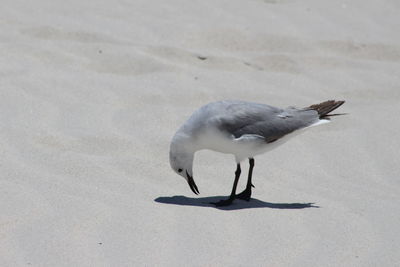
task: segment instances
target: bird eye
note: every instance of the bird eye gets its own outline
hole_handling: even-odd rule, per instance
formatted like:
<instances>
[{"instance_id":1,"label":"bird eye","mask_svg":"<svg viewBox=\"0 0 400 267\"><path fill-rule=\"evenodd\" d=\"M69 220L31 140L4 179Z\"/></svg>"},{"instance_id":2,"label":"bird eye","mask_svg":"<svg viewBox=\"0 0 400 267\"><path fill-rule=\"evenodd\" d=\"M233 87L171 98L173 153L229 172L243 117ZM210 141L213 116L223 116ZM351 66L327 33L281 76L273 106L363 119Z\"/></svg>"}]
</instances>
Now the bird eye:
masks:
<instances>
[{"instance_id":1,"label":"bird eye","mask_svg":"<svg viewBox=\"0 0 400 267\"><path fill-rule=\"evenodd\" d=\"M180 167L178 170L179 173L183 171Z\"/></svg>"}]
</instances>

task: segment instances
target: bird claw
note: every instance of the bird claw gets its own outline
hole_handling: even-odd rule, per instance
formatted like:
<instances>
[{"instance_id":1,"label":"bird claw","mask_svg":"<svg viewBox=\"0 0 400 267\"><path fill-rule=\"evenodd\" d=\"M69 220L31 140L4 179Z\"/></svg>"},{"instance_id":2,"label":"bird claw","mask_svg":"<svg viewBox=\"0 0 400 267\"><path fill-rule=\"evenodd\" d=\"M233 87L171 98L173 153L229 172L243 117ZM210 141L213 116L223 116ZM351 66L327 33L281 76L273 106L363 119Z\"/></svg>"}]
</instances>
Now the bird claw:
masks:
<instances>
[{"instance_id":1,"label":"bird claw","mask_svg":"<svg viewBox=\"0 0 400 267\"><path fill-rule=\"evenodd\" d=\"M247 190L245 190L239 194L235 196L236 198L241 199L246 201L250 201L251 197L251 190L245 189Z\"/></svg>"}]
</instances>

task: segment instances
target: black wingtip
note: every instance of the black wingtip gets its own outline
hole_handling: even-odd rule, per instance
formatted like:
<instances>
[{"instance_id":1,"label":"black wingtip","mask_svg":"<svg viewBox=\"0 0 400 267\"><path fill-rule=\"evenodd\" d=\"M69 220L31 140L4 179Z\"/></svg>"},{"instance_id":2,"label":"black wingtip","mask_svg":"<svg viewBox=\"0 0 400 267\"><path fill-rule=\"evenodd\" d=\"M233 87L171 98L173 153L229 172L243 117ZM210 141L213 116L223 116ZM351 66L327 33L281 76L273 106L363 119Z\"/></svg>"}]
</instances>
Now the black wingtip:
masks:
<instances>
[{"instance_id":1,"label":"black wingtip","mask_svg":"<svg viewBox=\"0 0 400 267\"><path fill-rule=\"evenodd\" d=\"M189 186L193 193L197 195L200 193L197 187L197 186L194 181L193 177L189 175L189 174L186 170L187 179Z\"/></svg>"},{"instance_id":2,"label":"black wingtip","mask_svg":"<svg viewBox=\"0 0 400 267\"><path fill-rule=\"evenodd\" d=\"M329 113L336 109L345 103L345 101L343 100L335 101L337 100L330 100L317 104L312 105L307 108L308 109L314 110L317 111L320 118L320 119L325 118L329 118L329 116L332 116Z\"/></svg>"}]
</instances>

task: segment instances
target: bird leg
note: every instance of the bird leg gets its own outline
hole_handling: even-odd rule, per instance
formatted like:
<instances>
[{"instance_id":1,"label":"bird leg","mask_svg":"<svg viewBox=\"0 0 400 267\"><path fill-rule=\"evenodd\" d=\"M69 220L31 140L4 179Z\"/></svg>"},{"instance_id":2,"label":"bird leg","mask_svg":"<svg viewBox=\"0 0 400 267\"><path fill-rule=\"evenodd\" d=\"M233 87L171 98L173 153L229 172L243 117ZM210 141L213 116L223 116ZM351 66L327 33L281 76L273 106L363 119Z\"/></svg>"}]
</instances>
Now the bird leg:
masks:
<instances>
[{"instance_id":1,"label":"bird leg","mask_svg":"<svg viewBox=\"0 0 400 267\"><path fill-rule=\"evenodd\" d=\"M254 166L254 158L249 158L249 162L250 166L249 170L247 183L246 188L244 191L237 195L236 194L236 198L248 201L250 200L252 191L251 188L251 187L255 187L252 184L252 173Z\"/></svg>"},{"instance_id":2,"label":"bird leg","mask_svg":"<svg viewBox=\"0 0 400 267\"><path fill-rule=\"evenodd\" d=\"M213 204L217 206L218 207L222 206L226 206L231 205L236 196L236 190L238 182L241 172L240 164L238 162L237 167L237 168L235 172L235 178L231 194L229 198L225 200L222 200L218 202L214 202L210 203Z\"/></svg>"}]
</instances>

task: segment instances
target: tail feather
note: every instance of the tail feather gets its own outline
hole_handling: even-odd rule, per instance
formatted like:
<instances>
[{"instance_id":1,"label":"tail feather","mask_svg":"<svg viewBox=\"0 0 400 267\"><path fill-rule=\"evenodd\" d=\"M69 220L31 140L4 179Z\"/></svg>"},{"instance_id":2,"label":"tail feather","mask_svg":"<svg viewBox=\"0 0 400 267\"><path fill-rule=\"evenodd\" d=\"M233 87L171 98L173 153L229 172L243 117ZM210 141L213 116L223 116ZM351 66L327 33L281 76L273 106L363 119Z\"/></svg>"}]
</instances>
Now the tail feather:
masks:
<instances>
[{"instance_id":1,"label":"tail feather","mask_svg":"<svg viewBox=\"0 0 400 267\"><path fill-rule=\"evenodd\" d=\"M321 119L324 118L328 118L329 116L344 115L342 114L328 114L332 111L336 109L346 102L345 101L341 101L330 100L317 104L312 105L306 108L306 109L313 110L317 111Z\"/></svg>"}]
</instances>

